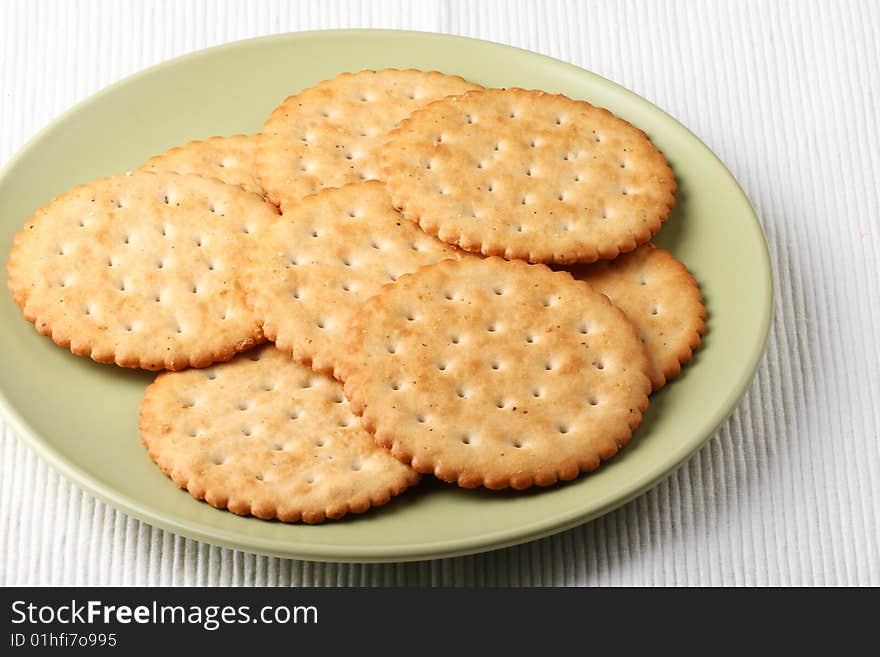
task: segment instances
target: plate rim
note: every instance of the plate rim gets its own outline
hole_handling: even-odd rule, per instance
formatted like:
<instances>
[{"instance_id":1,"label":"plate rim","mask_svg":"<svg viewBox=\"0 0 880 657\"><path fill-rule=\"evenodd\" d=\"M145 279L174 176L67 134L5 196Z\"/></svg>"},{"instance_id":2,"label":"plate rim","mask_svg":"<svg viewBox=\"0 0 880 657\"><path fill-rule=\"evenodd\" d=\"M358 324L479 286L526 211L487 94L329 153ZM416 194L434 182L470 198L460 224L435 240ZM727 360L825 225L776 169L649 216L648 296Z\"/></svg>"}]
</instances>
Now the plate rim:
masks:
<instances>
[{"instance_id":1,"label":"plate rim","mask_svg":"<svg viewBox=\"0 0 880 657\"><path fill-rule=\"evenodd\" d=\"M508 547L540 539L588 522L619 508L652 488L675 472L709 441L732 414L750 388L766 351L773 315L775 284L768 241L760 220L742 186L718 156L692 131L657 105L618 83L574 64L530 50L488 40L428 31L357 28L287 32L247 38L196 50L157 63L128 75L83 98L51 120L22 145L0 169L0 183L42 140L43 136L87 104L123 86L182 62L207 56L216 51L237 48L256 41L269 42L294 38L319 39L326 35L353 36L369 34L377 38L415 37L449 42L466 41L518 52L593 79L625 97L647 106L686 133L706 156L714 159L745 204L751 219L749 225L759 238L762 272L765 283L759 321L762 338L751 350L744 373L731 387L726 399L703 425L693 432L701 437L671 453L670 458L634 480L632 484L597 499L590 511L574 510L529 524L469 537L419 543L348 545L294 542L250 535L244 541L242 533L219 528L201 529L166 512L154 511L97 479L56 451L42 435L32 429L0 387L0 414L15 434L61 475L92 495L125 514L158 528L210 544L274 557L343 563L391 563L455 557Z\"/></svg>"}]
</instances>

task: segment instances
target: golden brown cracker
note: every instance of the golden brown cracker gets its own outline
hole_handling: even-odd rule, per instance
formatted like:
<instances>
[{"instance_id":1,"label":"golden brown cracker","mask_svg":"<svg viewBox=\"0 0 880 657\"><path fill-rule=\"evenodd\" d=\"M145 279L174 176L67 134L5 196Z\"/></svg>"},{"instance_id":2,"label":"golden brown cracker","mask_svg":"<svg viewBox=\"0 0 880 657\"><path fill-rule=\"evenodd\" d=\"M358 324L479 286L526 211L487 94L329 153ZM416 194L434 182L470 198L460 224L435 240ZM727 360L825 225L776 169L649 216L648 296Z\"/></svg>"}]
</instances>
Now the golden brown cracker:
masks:
<instances>
[{"instance_id":1,"label":"golden brown cracker","mask_svg":"<svg viewBox=\"0 0 880 657\"><path fill-rule=\"evenodd\" d=\"M572 479L614 455L629 439L647 405L650 388L644 347L621 311L587 285L543 266L493 258L441 262L405 276L368 301L356 317L336 375L344 381L346 395L367 429L401 461L420 471L466 487L521 488Z\"/></svg>"},{"instance_id":2,"label":"golden brown cracker","mask_svg":"<svg viewBox=\"0 0 880 657\"><path fill-rule=\"evenodd\" d=\"M70 190L36 212L16 236L8 265L8 284L26 319L40 332L76 354L123 366L150 369L179 369L190 366L200 367L227 359L263 340L260 325L248 307L238 279L243 262L255 239L279 218L274 207L258 196L216 180L173 173L140 172L100 179Z\"/></svg>"},{"instance_id":3,"label":"golden brown cracker","mask_svg":"<svg viewBox=\"0 0 880 657\"><path fill-rule=\"evenodd\" d=\"M256 145L258 136L238 135L226 137L212 137L206 140L191 141L182 146L172 148L164 153L150 158L141 168L148 171L158 172L167 171L215 178L229 184L237 185L248 191L262 195L263 191L256 178L255 171Z\"/></svg>"},{"instance_id":4,"label":"golden brown cracker","mask_svg":"<svg viewBox=\"0 0 880 657\"><path fill-rule=\"evenodd\" d=\"M263 324L264 333L283 351L292 354L295 359L322 372L332 372L348 326L365 301L387 283L426 264L434 263L446 258L472 257L424 233L394 210L382 184L377 181L368 181L325 190L303 200L290 210L267 232L256 246L244 280L252 307Z\"/></svg>"},{"instance_id":5,"label":"golden brown cracker","mask_svg":"<svg viewBox=\"0 0 880 657\"><path fill-rule=\"evenodd\" d=\"M699 287L687 268L668 251L648 243L629 253L610 261L574 267L570 271L575 278L585 281L623 310L629 320L633 323L646 346L650 365L650 376L654 390L658 390L680 373L682 365L690 361L694 350L698 347L705 329L706 312Z\"/></svg>"},{"instance_id":6,"label":"golden brown cracker","mask_svg":"<svg viewBox=\"0 0 880 657\"><path fill-rule=\"evenodd\" d=\"M147 390L141 408L139 427L150 456L175 483L194 497L237 514L291 522L318 523L381 505L418 481L418 475L375 444L350 411L339 383L296 363L269 344L213 368L160 374Z\"/></svg>"},{"instance_id":7,"label":"golden brown cracker","mask_svg":"<svg viewBox=\"0 0 880 657\"><path fill-rule=\"evenodd\" d=\"M674 204L675 178L662 153L653 146L645 133L603 109L559 95L520 89L484 89L437 101L414 113L393 130L382 152L382 172L395 205L427 232L469 251L539 262L567 264L615 257L645 242L659 230Z\"/></svg>"},{"instance_id":8,"label":"golden brown cracker","mask_svg":"<svg viewBox=\"0 0 880 657\"><path fill-rule=\"evenodd\" d=\"M367 70L356 73L344 73L288 98L272 113L263 128L257 156L258 177L269 198L284 211L302 197L328 187L338 187L349 183L378 178L379 169L378 154L388 132L413 111L438 98L480 88L458 76L446 75L436 71L384 69L377 71Z\"/></svg>"}]
</instances>

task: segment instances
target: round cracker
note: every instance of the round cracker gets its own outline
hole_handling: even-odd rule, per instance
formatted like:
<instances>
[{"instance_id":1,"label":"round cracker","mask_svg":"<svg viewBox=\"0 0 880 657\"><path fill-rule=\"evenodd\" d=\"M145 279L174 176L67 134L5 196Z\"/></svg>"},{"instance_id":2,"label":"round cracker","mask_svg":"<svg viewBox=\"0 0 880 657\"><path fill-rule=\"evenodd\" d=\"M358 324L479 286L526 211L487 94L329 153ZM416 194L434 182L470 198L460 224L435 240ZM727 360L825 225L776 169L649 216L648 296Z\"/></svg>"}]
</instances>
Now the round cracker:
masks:
<instances>
[{"instance_id":1,"label":"round cracker","mask_svg":"<svg viewBox=\"0 0 880 657\"><path fill-rule=\"evenodd\" d=\"M355 321L336 375L343 380L352 408L379 443L414 469L466 487L521 488L572 479L614 455L629 439L647 406L650 389L645 351L631 324L607 298L564 272L554 272L544 266L493 258L441 262L403 277L367 302Z\"/></svg>"},{"instance_id":2,"label":"round cracker","mask_svg":"<svg viewBox=\"0 0 880 657\"><path fill-rule=\"evenodd\" d=\"M575 278L586 281L596 290L604 294L621 309L636 328L647 349L649 360L649 374L654 391L658 390L681 372L682 365L691 360L694 349L698 347L705 329L706 312L698 284L687 268L668 251L650 243L610 261L575 267L569 270Z\"/></svg>"},{"instance_id":3,"label":"round cracker","mask_svg":"<svg viewBox=\"0 0 880 657\"><path fill-rule=\"evenodd\" d=\"M191 141L185 145L173 148L164 153L150 158L141 168L148 171L159 172L167 171L215 178L228 184L238 185L247 191L262 195L263 191L255 176L256 147L258 136L248 136L239 134L227 137L212 137L203 141Z\"/></svg>"},{"instance_id":4,"label":"round cracker","mask_svg":"<svg viewBox=\"0 0 880 657\"><path fill-rule=\"evenodd\" d=\"M409 116L391 133L382 153L382 171L395 206L429 233L469 251L537 262L568 264L615 257L649 240L660 228L674 204L675 178L664 157L651 143L646 134L606 110L559 95L519 89L485 89L437 101Z\"/></svg>"},{"instance_id":5,"label":"round cracker","mask_svg":"<svg viewBox=\"0 0 880 657\"><path fill-rule=\"evenodd\" d=\"M394 210L383 185L377 181L367 181L326 190L305 199L285 214L262 238L253 253L244 279L250 303L261 322L266 336L298 361L322 372L332 372L350 322L368 298L402 275L446 258L472 257L424 233Z\"/></svg>"},{"instance_id":6,"label":"round cracker","mask_svg":"<svg viewBox=\"0 0 880 657\"><path fill-rule=\"evenodd\" d=\"M257 174L262 186L273 203L285 210L302 197L327 188L379 177L378 151L389 131L413 111L438 98L481 88L458 77L431 71L384 69L379 71L366 70L358 73L344 73L288 98L274 110L264 126L257 156Z\"/></svg>"},{"instance_id":7,"label":"round cracker","mask_svg":"<svg viewBox=\"0 0 880 657\"><path fill-rule=\"evenodd\" d=\"M237 514L291 522L316 523L379 506L418 481L418 475L375 444L352 415L339 383L298 364L268 344L214 368L162 374L146 390L138 425L151 457L174 482L194 497Z\"/></svg>"},{"instance_id":8,"label":"round cracker","mask_svg":"<svg viewBox=\"0 0 880 657\"><path fill-rule=\"evenodd\" d=\"M279 218L274 207L256 195L212 179L173 173L135 172L98 180L72 189L35 213L16 236L8 265L8 283L15 300L38 331L74 353L123 366L150 369L181 369L188 366L202 367L228 358L264 340L260 325L248 307L237 276L254 239Z\"/></svg>"}]
</instances>

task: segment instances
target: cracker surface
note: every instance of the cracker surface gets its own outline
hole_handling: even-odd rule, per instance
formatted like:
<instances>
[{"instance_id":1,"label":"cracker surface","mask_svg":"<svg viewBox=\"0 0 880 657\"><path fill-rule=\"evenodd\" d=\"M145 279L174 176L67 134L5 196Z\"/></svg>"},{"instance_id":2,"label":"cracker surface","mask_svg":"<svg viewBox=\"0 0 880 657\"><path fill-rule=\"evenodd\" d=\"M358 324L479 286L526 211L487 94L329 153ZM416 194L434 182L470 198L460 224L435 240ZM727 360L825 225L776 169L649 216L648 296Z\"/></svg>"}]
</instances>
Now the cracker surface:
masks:
<instances>
[{"instance_id":1,"label":"cracker surface","mask_svg":"<svg viewBox=\"0 0 880 657\"><path fill-rule=\"evenodd\" d=\"M542 266L493 258L442 262L401 278L367 302L354 321L336 376L342 380L352 408L379 443L417 470L466 487L523 489L535 484L544 486L574 478L614 455L629 439L647 405L650 388L646 350L622 312L586 284Z\"/></svg>"},{"instance_id":2,"label":"cracker surface","mask_svg":"<svg viewBox=\"0 0 880 657\"><path fill-rule=\"evenodd\" d=\"M469 251L527 261L566 264L612 258L649 240L660 228L674 204L675 178L664 156L652 144L645 133L604 109L560 95L520 89L484 89L437 101L405 118L392 132L382 151L382 174L396 207L429 233Z\"/></svg>"},{"instance_id":3,"label":"cracker surface","mask_svg":"<svg viewBox=\"0 0 880 657\"><path fill-rule=\"evenodd\" d=\"M611 261L575 267L570 270L574 277L587 282L596 290L604 294L623 311L636 328L642 341L646 346L649 359L649 374L654 390L658 390L681 372L682 365L691 360L694 351L699 345L706 328L705 323L706 312L698 284L686 267L667 250L648 243Z\"/></svg>"},{"instance_id":4,"label":"cracker surface","mask_svg":"<svg viewBox=\"0 0 880 657\"><path fill-rule=\"evenodd\" d=\"M368 181L325 190L305 199L283 215L255 247L244 279L249 299L266 335L278 348L318 371L331 373L339 355L346 331L365 301L388 283L422 266L448 258L472 257L424 233L394 210L382 184L377 181Z\"/></svg>"},{"instance_id":5,"label":"cracker surface","mask_svg":"<svg viewBox=\"0 0 880 657\"><path fill-rule=\"evenodd\" d=\"M185 174L193 174L215 178L228 184L238 185L247 191L263 195L263 191L256 178L255 171L256 144L259 136L248 136L239 134L227 137L214 137L201 141L192 141L182 146L173 148L164 153L150 158L141 168L148 171L157 172L167 171Z\"/></svg>"},{"instance_id":6,"label":"cracker surface","mask_svg":"<svg viewBox=\"0 0 880 657\"><path fill-rule=\"evenodd\" d=\"M154 461L175 483L196 498L237 514L291 522L318 523L381 505L418 481L418 474L378 447L352 414L339 383L296 363L273 347L265 344L226 363L207 369L163 373L147 388L141 409L139 425L143 441Z\"/></svg>"},{"instance_id":7,"label":"cracker surface","mask_svg":"<svg viewBox=\"0 0 880 657\"><path fill-rule=\"evenodd\" d=\"M247 306L244 291L238 280L245 256L262 233L279 218L274 207L256 195L212 179L173 173L138 172L99 180L74 188L37 211L16 236L8 265L8 285L27 320L34 323L37 331L76 354L127 367L175 370L224 360L264 340L259 323Z\"/></svg>"},{"instance_id":8,"label":"cracker surface","mask_svg":"<svg viewBox=\"0 0 880 657\"><path fill-rule=\"evenodd\" d=\"M379 148L390 130L413 111L438 98L480 88L458 76L447 75L434 71L384 69L379 71L366 70L356 73L344 73L288 98L273 111L263 128L257 156L257 174L262 186L273 203L286 210L299 199L322 189L375 178L379 175Z\"/></svg>"}]
</instances>

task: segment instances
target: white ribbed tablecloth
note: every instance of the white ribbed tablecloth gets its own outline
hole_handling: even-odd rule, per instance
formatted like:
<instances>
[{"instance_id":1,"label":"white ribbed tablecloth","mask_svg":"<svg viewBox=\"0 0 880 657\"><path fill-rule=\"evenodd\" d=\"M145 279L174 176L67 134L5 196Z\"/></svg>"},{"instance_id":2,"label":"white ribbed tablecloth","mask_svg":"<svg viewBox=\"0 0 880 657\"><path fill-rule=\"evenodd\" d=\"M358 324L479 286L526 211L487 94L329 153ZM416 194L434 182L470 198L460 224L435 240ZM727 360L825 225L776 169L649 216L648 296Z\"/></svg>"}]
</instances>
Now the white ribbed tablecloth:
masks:
<instances>
[{"instance_id":1,"label":"white ribbed tablecloth","mask_svg":"<svg viewBox=\"0 0 880 657\"><path fill-rule=\"evenodd\" d=\"M4 0L0 4L0 163L4 162L52 117L115 80L165 59L226 41L279 32L342 27L380 27L444 32L508 43L559 58L599 73L639 93L679 119L707 143L731 169L754 204L769 240L777 288L769 346L753 386L736 413L695 458L649 493L599 520L541 541L476 556L413 564L339 565L266 558L188 540L134 520L95 499L60 477L0 422L0 584L425 585L880 585L880 171L880 3L791 1L474 2L442 0L418 2L279 1L169 1L155 2Z\"/></svg>"}]
</instances>

